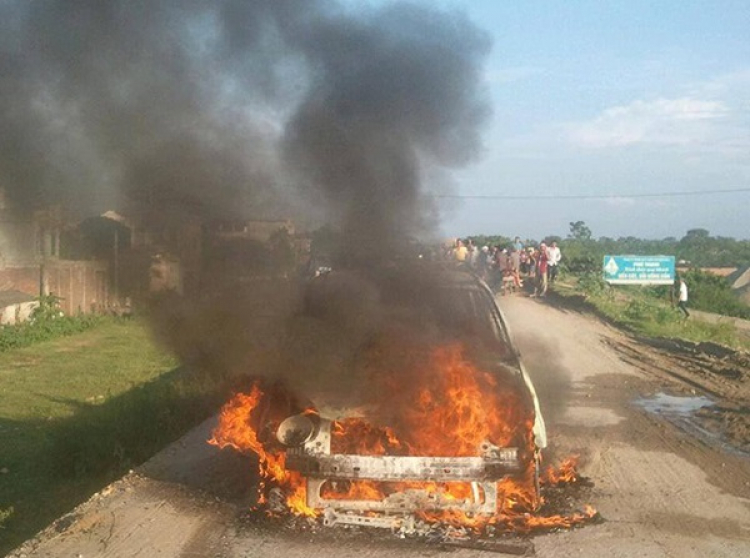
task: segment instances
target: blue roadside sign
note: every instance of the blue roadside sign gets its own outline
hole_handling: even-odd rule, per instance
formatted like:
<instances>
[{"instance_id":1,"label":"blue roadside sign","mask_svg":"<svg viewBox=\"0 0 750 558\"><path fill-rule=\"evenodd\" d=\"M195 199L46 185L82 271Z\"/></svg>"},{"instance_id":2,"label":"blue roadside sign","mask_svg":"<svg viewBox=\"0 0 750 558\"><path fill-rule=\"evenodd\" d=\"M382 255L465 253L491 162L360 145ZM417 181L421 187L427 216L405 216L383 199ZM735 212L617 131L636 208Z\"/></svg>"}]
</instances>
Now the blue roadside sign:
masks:
<instances>
[{"instance_id":1,"label":"blue roadside sign","mask_svg":"<svg viewBox=\"0 0 750 558\"><path fill-rule=\"evenodd\" d=\"M603 262L604 279L608 284L617 285L635 284L642 285L665 285L674 283L675 275L675 260L674 256L604 255Z\"/></svg>"}]
</instances>

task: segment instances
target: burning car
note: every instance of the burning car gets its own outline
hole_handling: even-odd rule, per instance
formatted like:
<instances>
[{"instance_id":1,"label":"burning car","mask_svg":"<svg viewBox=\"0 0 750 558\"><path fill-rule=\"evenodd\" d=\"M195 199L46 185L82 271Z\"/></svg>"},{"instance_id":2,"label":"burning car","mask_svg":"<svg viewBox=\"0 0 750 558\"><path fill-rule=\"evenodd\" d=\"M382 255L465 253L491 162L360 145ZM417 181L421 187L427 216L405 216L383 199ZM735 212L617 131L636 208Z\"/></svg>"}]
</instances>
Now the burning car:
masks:
<instances>
[{"instance_id":1,"label":"burning car","mask_svg":"<svg viewBox=\"0 0 750 558\"><path fill-rule=\"evenodd\" d=\"M301 515L322 516L325 525L345 524L403 528L417 521L437 521L475 526L512 520L537 509L541 501L539 490L540 452L546 445L546 432L534 387L512 342L507 323L488 286L466 271L422 269L415 275L385 272L374 280L333 272L315 279L306 298L305 314L326 321L338 298L361 292L379 312L360 339L351 371L364 387L356 405L335 405L322 392L302 398L280 383L257 382L249 394L239 394L226 405L211 443L257 453L262 480L259 504ZM363 309L355 305L355 315Z\"/></svg>"}]
</instances>

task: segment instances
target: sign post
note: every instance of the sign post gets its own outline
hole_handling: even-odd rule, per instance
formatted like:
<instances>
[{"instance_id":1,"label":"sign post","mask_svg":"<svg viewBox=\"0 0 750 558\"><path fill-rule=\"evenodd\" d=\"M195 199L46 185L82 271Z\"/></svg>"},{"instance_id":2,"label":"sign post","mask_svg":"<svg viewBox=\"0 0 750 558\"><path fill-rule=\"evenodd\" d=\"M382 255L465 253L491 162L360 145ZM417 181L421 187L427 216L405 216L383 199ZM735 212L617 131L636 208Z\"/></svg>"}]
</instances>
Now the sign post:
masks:
<instances>
[{"instance_id":1,"label":"sign post","mask_svg":"<svg viewBox=\"0 0 750 558\"><path fill-rule=\"evenodd\" d=\"M670 285L674 283L675 277L675 256L604 255L603 266L604 280L611 285Z\"/></svg>"}]
</instances>

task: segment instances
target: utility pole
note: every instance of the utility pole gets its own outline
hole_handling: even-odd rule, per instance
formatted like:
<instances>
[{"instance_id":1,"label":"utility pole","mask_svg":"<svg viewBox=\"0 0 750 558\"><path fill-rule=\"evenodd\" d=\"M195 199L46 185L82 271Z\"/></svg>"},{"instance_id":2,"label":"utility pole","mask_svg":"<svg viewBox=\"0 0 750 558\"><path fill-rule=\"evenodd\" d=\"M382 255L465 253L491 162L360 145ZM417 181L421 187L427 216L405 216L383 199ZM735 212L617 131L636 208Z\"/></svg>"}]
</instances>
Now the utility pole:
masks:
<instances>
[{"instance_id":1,"label":"utility pole","mask_svg":"<svg viewBox=\"0 0 750 558\"><path fill-rule=\"evenodd\" d=\"M113 250L114 258L113 266L114 268L114 289L115 301L119 304L119 231L116 224L114 231L114 252Z\"/></svg>"}]
</instances>

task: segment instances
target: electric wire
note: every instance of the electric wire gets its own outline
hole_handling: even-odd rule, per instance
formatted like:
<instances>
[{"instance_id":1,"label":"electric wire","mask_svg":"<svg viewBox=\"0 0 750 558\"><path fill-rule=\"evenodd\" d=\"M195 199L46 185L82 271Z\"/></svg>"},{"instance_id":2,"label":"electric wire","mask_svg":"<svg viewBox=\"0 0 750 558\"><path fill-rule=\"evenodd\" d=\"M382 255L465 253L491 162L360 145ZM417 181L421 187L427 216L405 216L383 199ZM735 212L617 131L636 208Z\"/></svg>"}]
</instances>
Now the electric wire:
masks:
<instances>
[{"instance_id":1,"label":"electric wire","mask_svg":"<svg viewBox=\"0 0 750 558\"><path fill-rule=\"evenodd\" d=\"M539 195L495 194L484 195L478 194L432 194L432 197L446 199L475 199L498 200L549 200L572 199L616 199L639 198L670 197L693 196L717 194L742 193L746 193L750 192L750 188L740 188L738 189L700 190L692 191L658 192L650 193L620 194L545 194Z\"/></svg>"}]
</instances>

